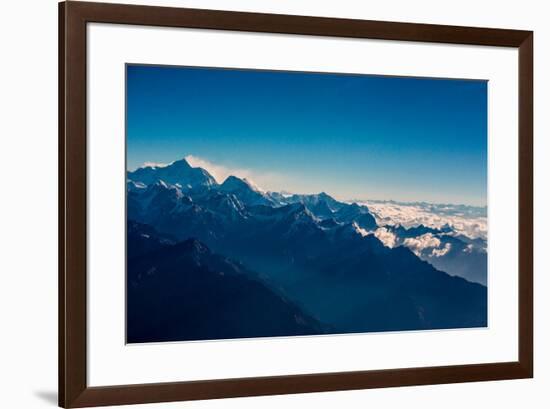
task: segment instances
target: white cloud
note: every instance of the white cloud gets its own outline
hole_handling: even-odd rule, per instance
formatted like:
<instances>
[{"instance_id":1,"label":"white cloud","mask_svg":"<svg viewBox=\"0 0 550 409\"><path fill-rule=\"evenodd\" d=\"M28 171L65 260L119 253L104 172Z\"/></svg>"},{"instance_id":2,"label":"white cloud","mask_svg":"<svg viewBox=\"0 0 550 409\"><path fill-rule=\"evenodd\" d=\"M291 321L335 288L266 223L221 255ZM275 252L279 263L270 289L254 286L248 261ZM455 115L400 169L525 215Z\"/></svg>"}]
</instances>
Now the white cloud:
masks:
<instances>
[{"instance_id":1,"label":"white cloud","mask_svg":"<svg viewBox=\"0 0 550 409\"><path fill-rule=\"evenodd\" d=\"M445 255L450 251L452 247L450 243L446 243L443 247L440 247L442 243L439 238L430 233L425 234L414 238L408 238L404 240L403 244L406 246L418 256L420 257L424 250L432 249L430 255L433 257L441 257Z\"/></svg>"},{"instance_id":2,"label":"white cloud","mask_svg":"<svg viewBox=\"0 0 550 409\"><path fill-rule=\"evenodd\" d=\"M254 171L250 169L229 167L213 163L207 159L193 155L188 155L184 157L192 167L200 167L206 170L215 178L218 183L223 183L228 176L235 176L248 181L252 186L261 191L265 189L272 190L272 186L279 184L281 179L280 175L273 173L267 173Z\"/></svg>"},{"instance_id":3,"label":"white cloud","mask_svg":"<svg viewBox=\"0 0 550 409\"><path fill-rule=\"evenodd\" d=\"M360 227L355 221L351 224L357 233L364 237L372 233L376 237L387 247L393 248L395 246L397 238L394 234L383 227L376 230L374 232L370 231L370 232L365 229Z\"/></svg>"},{"instance_id":4,"label":"white cloud","mask_svg":"<svg viewBox=\"0 0 550 409\"><path fill-rule=\"evenodd\" d=\"M426 233L426 234L419 236L415 238L408 238L404 240L403 244L411 250L418 256L420 256L423 250L427 248L437 248L441 245L441 241L431 233Z\"/></svg>"},{"instance_id":5,"label":"white cloud","mask_svg":"<svg viewBox=\"0 0 550 409\"><path fill-rule=\"evenodd\" d=\"M376 230L374 234L385 246L392 248L395 246L396 242L396 235L389 231L384 227L381 227Z\"/></svg>"},{"instance_id":6,"label":"white cloud","mask_svg":"<svg viewBox=\"0 0 550 409\"><path fill-rule=\"evenodd\" d=\"M368 235L369 233L368 231L362 228L354 221L352 224L353 227L357 233L364 237Z\"/></svg>"},{"instance_id":7,"label":"white cloud","mask_svg":"<svg viewBox=\"0 0 550 409\"><path fill-rule=\"evenodd\" d=\"M447 207L424 204L400 204L392 202L367 202L365 203L374 215L379 225L393 225L400 224L406 227L417 226L421 224L434 228L440 228L448 224L458 233L473 238L479 238L487 239L487 218L474 213L472 215L459 211L453 211L448 205Z\"/></svg>"},{"instance_id":8,"label":"white cloud","mask_svg":"<svg viewBox=\"0 0 550 409\"><path fill-rule=\"evenodd\" d=\"M164 163L150 162L147 162L143 163L142 167L147 167L160 168L165 167L170 165L172 163Z\"/></svg>"},{"instance_id":9,"label":"white cloud","mask_svg":"<svg viewBox=\"0 0 550 409\"><path fill-rule=\"evenodd\" d=\"M451 249L451 245L450 243L446 243L444 247L440 249L434 248L432 251L431 255L436 257L440 257L446 255Z\"/></svg>"}]
</instances>

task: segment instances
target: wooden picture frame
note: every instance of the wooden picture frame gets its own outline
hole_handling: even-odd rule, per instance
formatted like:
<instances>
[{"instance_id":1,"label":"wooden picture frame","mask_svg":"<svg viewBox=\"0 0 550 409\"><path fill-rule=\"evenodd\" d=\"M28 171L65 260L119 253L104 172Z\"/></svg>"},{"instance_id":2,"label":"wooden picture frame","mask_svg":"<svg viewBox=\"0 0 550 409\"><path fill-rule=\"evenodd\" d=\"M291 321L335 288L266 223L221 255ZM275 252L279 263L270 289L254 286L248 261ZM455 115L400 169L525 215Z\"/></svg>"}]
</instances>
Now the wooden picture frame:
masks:
<instances>
[{"instance_id":1,"label":"wooden picture frame","mask_svg":"<svg viewBox=\"0 0 550 409\"><path fill-rule=\"evenodd\" d=\"M59 4L59 405L63 407L82 407L281 394L479 381L528 378L533 375L533 32L526 31L326 18L142 6L68 1ZM91 22L172 27L178 27L373 39L462 44L517 48L519 52L519 267L519 360L513 362L298 375L99 387L89 387L87 383L87 288L87 187L86 142L87 138L86 97L86 25Z\"/></svg>"}]
</instances>

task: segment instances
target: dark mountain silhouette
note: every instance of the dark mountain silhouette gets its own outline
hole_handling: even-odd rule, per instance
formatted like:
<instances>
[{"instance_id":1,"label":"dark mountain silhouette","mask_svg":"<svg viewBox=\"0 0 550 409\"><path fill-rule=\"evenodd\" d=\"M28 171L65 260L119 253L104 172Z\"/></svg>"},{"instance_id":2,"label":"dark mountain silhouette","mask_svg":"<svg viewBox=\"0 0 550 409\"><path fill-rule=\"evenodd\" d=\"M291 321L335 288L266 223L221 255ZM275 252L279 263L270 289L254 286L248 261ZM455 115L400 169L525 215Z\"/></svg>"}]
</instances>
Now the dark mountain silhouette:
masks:
<instances>
[{"instance_id":1,"label":"dark mountain silhouette","mask_svg":"<svg viewBox=\"0 0 550 409\"><path fill-rule=\"evenodd\" d=\"M393 330L477 327L486 325L486 287L456 277L452 277L418 258L409 250L403 247L391 249L384 246L374 235L360 236L351 225L338 226L328 231L319 228L312 222L307 220L307 214L298 208L287 217L279 220L273 227L272 232L241 243L237 241L224 250L256 270L262 272L283 288L312 314L343 332L357 332Z\"/></svg>"},{"instance_id":2,"label":"dark mountain silhouette","mask_svg":"<svg viewBox=\"0 0 550 409\"><path fill-rule=\"evenodd\" d=\"M130 220L127 223L127 260L130 260L137 256L152 252L166 246L172 245L176 243L175 239L171 236L159 234L156 229L149 225Z\"/></svg>"},{"instance_id":3,"label":"dark mountain silhouette","mask_svg":"<svg viewBox=\"0 0 550 409\"><path fill-rule=\"evenodd\" d=\"M323 327L291 301L254 278L255 274L247 270L240 264L227 258L214 254L202 243L193 238L173 245L164 246L130 259L128 263L127 300L128 305L127 342L133 343L146 342L267 337L290 335L311 335L323 333Z\"/></svg>"},{"instance_id":4,"label":"dark mountain silhouette","mask_svg":"<svg viewBox=\"0 0 550 409\"><path fill-rule=\"evenodd\" d=\"M443 230L434 228L428 227L422 224L408 228L401 225L395 225L393 226L389 225L385 226L388 230L396 234L401 239L417 237L427 233L437 234L445 232Z\"/></svg>"}]
</instances>

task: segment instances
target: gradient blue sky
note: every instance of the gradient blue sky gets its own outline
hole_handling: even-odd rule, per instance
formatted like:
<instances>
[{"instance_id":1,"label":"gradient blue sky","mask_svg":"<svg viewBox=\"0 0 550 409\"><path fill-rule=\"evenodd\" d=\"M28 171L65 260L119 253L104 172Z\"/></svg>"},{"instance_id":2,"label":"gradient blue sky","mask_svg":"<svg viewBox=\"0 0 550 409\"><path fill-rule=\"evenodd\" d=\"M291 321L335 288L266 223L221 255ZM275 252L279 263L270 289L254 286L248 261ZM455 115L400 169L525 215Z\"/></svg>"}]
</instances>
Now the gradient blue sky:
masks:
<instances>
[{"instance_id":1,"label":"gradient blue sky","mask_svg":"<svg viewBox=\"0 0 550 409\"><path fill-rule=\"evenodd\" d=\"M250 178L266 190L312 193L324 191L340 199L384 199L486 205L487 161L487 81L481 81L245 70L127 65L127 164L130 171L146 162L168 163L191 154L193 163L209 167L218 179L232 173Z\"/></svg>"}]
</instances>

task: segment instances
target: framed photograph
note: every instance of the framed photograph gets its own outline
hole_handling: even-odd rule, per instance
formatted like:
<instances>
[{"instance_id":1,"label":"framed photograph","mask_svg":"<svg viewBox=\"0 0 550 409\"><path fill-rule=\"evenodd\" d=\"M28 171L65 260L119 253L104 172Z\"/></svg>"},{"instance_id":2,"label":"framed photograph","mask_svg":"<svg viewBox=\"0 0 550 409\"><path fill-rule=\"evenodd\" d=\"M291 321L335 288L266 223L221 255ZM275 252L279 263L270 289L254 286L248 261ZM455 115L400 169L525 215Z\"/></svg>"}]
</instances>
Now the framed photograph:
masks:
<instances>
[{"instance_id":1,"label":"framed photograph","mask_svg":"<svg viewBox=\"0 0 550 409\"><path fill-rule=\"evenodd\" d=\"M70 1L59 4L59 404L64 408L525 378L533 376L533 151L533 32L526 31L111 4Z\"/></svg>"}]
</instances>

